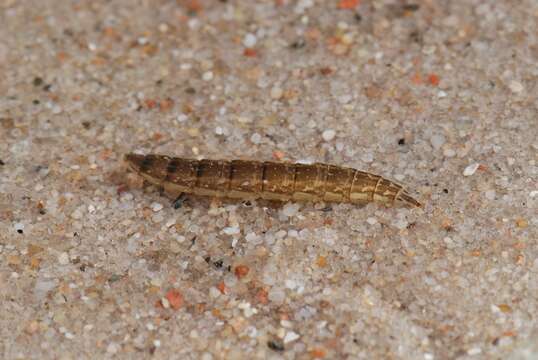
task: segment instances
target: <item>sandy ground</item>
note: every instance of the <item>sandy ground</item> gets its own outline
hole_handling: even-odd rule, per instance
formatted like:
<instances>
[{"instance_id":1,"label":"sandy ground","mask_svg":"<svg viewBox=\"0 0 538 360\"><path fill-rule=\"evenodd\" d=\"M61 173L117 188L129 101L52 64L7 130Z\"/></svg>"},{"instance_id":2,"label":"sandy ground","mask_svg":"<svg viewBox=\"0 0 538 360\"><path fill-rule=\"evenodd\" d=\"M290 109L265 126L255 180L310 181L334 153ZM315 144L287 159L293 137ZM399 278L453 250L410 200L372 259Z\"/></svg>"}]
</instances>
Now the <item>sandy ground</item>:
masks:
<instances>
[{"instance_id":1,"label":"sandy ground","mask_svg":"<svg viewBox=\"0 0 538 360\"><path fill-rule=\"evenodd\" d=\"M142 358L169 359L534 359L538 358L538 204L538 87L538 3L533 0L510 1L482 0L434 1L304 0L228 1L116 0L112 1L0 0L0 355L6 359ZM363 169L405 184L425 205L423 209L387 208L381 205L245 202L193 197L179 210L172 207L169 199L127 172L121 157L131 151L197 158L320 161Z\"/></svg>"}]
</instances>

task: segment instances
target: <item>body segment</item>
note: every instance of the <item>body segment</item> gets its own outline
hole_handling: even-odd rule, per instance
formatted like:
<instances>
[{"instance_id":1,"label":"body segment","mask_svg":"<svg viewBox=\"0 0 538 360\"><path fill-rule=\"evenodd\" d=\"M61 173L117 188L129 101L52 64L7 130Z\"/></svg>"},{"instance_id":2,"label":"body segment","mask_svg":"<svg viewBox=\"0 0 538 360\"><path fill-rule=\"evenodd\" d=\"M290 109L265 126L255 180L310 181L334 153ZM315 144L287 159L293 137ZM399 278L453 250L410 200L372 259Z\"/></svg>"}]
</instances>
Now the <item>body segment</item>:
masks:
<instances>
[{"instance_id":1,"label":"body segment","mask_svg":"<svg viewBox=\"0 0 538 360\"><path fill-rule=\"evenodd\" d=\"M313 164L299 164L237 160L196 160L170 157L162 155L149 155L127 154L125 158L131 169L138 173L151 183L164 187L165 191L175 195L182 193L245 199L261 198L271 200L321 201L354 203L379 202L390 204L400 203L410 206L421 206L419 202L410 196L400 185L376 175L350 168L319 163Z\"/></svg>"}]
</instances>

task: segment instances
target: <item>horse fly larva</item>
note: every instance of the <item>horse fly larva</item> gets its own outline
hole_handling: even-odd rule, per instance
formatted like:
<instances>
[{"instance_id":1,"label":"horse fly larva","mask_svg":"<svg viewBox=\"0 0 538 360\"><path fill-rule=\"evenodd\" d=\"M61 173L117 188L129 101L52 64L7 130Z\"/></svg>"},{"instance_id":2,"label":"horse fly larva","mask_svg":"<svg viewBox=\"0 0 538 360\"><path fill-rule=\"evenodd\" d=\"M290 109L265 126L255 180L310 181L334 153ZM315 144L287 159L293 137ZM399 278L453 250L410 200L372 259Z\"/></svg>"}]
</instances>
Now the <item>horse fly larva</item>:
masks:
<instances>
[{"instance_id":1,"label":"horse fly larva","mask_svg":"<svg viewBox=\"0 0 538 360\"><path fill-rule=\"evenodd\" d=\"M125 159L131 169L153 184L164 188L166 192L174 196L185 194L234 198L248 200L259 198L268 200L289 201L320 201L350 203L365 203L374 201L392 205L399 203L408 206L421 207L420 203L408 194L402 186L380 176L350 168L320 163L310 164L295 164L282 162L235 160L198 160L179 158L153 154L142 155L126 154Z\"/></svg>"}]
</instances>

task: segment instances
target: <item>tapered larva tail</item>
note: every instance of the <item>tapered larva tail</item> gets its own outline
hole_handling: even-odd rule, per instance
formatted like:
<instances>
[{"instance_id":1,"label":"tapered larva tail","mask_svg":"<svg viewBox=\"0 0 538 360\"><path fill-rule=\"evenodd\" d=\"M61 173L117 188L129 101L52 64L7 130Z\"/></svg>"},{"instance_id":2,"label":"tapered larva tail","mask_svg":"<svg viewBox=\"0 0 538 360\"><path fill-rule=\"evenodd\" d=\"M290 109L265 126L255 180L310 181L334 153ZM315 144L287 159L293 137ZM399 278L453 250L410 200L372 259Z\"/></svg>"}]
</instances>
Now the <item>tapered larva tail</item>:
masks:
<instances>
[{"instance_id":1,"label":"tapered larva tail","mask_svg":"<svg viewBox=\"0 0 538 360\"><path fill-rule=\"evenodd\" d=\"M153 184L164 187L165 191L175 195L182 193L243 199L252 199L259 198L271 200L321 201L355 203L364 203L374 201L393 205L398 203L409 206L420 207L420 203L404 190L402 186L376 175L350 168L319 163L306 165L300 164L238 160L198 160L179 158L152 154L148 155L128 154L124 157L131 169Z\"/></svg>"}]
</instances>

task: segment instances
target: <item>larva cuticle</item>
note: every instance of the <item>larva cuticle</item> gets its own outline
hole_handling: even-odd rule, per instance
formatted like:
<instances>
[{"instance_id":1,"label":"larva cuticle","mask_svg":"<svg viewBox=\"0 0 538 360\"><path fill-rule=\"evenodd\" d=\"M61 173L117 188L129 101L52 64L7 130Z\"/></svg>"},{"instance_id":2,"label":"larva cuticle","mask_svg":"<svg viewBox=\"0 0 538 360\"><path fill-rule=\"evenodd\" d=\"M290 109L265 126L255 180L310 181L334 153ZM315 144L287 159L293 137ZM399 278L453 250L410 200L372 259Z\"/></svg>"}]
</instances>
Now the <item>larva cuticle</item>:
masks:
<instances>
[{"instance_id":1,"label":"larva cuticle","mask_svg":"<svg viewBox=\"0 0 538 360\"><path fill-rule=\"evenodd\" d=\"M392 205L399 203L410 206L421 207L420 203L416 200L400 185L377 175L351 168L320 163L310 164L298 164L282 162L238 160L199 160L180 158L154 154L144 155L130 153L125 156L125 160L131 169L153 184L163 187L166 192L175 195L183 193L199 195L245 199L261 198L269 200L290 201L320 201L350 203L365 203L374 201Z\"/></svg>"}]
</instances>

